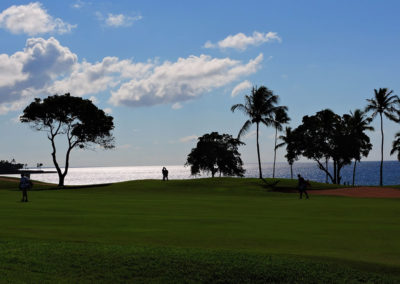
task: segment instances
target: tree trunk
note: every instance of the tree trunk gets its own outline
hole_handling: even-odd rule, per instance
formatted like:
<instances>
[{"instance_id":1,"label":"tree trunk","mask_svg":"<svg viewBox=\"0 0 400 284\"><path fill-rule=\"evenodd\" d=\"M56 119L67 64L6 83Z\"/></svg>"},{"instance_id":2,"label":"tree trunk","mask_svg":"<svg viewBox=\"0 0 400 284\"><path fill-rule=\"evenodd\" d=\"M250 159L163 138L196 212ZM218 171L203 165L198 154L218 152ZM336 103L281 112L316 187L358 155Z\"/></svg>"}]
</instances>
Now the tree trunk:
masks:
<instances>
[{"instance_id":1,"label":"tree trunk","mask_svg":"<svg viewBox=\"0 0 400 284\"><path fill-rule=\"evenodd\" d=\"M293 168L291 163L290 165L291 179L293 179Z\"/></svg>"},{"instance_id":2,"label":"tree trunk","mask_svg":"<svg viewBox=\"0 0 400 284\"><path fill-rule=\"evenodd\" d=\"M329 171L328 168L328 159L326 156L325 166L326 164L326 170ZM328 174L326 173L325 183L328 183Z\"/></svg>"},{"instance_id":3,"label":"tree trunk","mask_svg":"<svg viewBox=\"0 0 400 284\"><path fill-rule=\"evenodd\" d=\"M58 187L64 187L64 185L65 175L61 174L63 175L59 175L59 182Z\"/></svg>"},{"instance_id":4,"label":"tree trunk","mask_svg":"<svg viewBox=\"0 0 400 284\"><path fill-rule=\"evenodd\" d=\"M256 125L257 127L256 132L257 148L258 161L259 169L259 177L260 179L264 178L262 176L261 163L260 159L259 142L259 122L257 122Z\"/></svg>"},{"instance_id":5,"label":"tree trunk","mask_svg":"<svg viewBox=\"0 0 400 284\"><path fill-rule=\"evenodd\" d=\"M51 154L53 161L54 164L59 177L59 180L58 187L63 187L64 185L64 177L62 173L56 158L56 149L54 139L54 137L49 138L50 142L51 140L52 150L53 150Z\"/></svg>"},{"instance_id":6,"label":"tree trunk","mask_svg":"<svg viewBox=\"0 0 400 284\"><path fill-rule=\"evenodd\" d=\"M382 138L381 143L381 155L380 172L380 181L379 185L382 186L383 186L383 160L384 142L384 138L383 125L383 121L382 114L380 111L381 128L381 134Z\"/></svg>"},{"instance_id":7,"label":"tree trunk","mask_svg":"<svg viewBox=\"0 0 400 284\"><path fill-rule=\"evenodd\" d=\"M341 185L339 184L341 184L341 179L340 172L343 166L343 165L338 162L337 165L337 169L336 173L337 175L336 180L337 184Z\"/></svg>"},{"instance_id":8,"label":"tree trunk","mask_svg":"<svg viewBox=\"0 0 400 284\"><path fill-rule=\"evenodd\" d=\"M352 185L354 188L355 182L356 169L356 165L357 161L355 158L354 162L353 171L353 176Z\"/></svg>"},{"instance_id":9,"label":"tree trunk","mask_svg":"<svg viewBox=\"0 0 400 284\"><path fill-rule=\"evenodd\" d=\"M330 174L320 161L316 159L314 159L317 163L319 167L319 169L323 170L328 176L331 179L332 183L336 183L334 181L334 177Z\"/></svg>"},{"instance_id":10,"label":"tree trunk","mask_svg":"<svg viewBox=\"0 0 400 284\"><path fill-rule=\"evenodd\" d=\"M70 153L72 149L72 147L70 146L67 151L66 155L66 159L65 164L64 173L62 175L62 184L59 183L59 186L62 187L64 186L64 180L68 172L69 168L69 163Z\"/></svg>"},{"instance_id":11,"label":"tree trunk","mask_svg":"<svg viewBox=\"0 0 400 284\"><path fill-rule=\"evenodd\" d=\"M333 160L333 164L334 170L333 168L334 172L334 176L333 183L336 184L337 184L337 164L336 160Z\"/></svg>"},{"instance_id":12,"label":"tree trunk","mask_svg":"<svg viewBox=\"0 0 400 284\"><path fill-rule=\"evenodd\" d=\"M273 178L275 178L275 172L276 156L276 152L277 148L276 150L277 140L277 130L278 132L277 128L275 128L276 132L275 130L275 140L274 155L273 170Z\"/></svg>"}]
</instances>

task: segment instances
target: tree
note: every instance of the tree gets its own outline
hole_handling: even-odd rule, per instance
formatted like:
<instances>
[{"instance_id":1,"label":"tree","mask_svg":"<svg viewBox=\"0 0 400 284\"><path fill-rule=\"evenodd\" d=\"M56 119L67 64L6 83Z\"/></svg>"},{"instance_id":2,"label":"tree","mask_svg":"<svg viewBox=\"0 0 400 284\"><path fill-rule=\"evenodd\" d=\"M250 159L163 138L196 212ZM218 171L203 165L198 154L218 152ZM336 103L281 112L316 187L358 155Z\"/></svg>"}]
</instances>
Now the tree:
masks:
<instances>
[{"instance_id":1,"label":"tree","mask_svg":"<svg viewBox=\"0 0 400 284\"><path fill-rule=\"evenodd\" d=\"M359 109L357 109L349 114L342 115L347 126L348 130L353 137L354 141L350 146L353 147L353 160L354 158L353 172L352 185L355 186L356 168L357 162L360 162L362 156L367 157L369 153L372 148L369 137L364 132L368 130L373 132L374 128L370 126L372 119L366 116L365 112L364 112Z\"/></svg>"},{"instance_id":2,"label":"tree","mask_svg":"<svg viewBox=\"0 0 400 284\"><path fill-rule=\"evenodd\" d=\"M218 171L220 175L231 176L238 176L242 177L245 171L243 168L243 163L240 157L240 153L238 151L238 146L245 144L227 134L220 134L217 132L211 132L213 133L203 135L202 137L199 137L196 147L192 149L187 158L186 166L191 166L191 175L197 175L201 171L209 173L210 172L213 178Z\"/></svg>"},{"instance_id":3,"label":"tree","mask_svg":"<svg viewBox=\"0 0 400 284\"><path fill-rule=\"evenodd\" d=\"M313 116L304 116L301 125L293 131L295 139L294 146L297 152L302 155L317 162L319 168L325 172L334 184L340 184L341 180L340 172L343 166L350 164L354 157L358 157L363 153L369 152L370 146L369 139L366 135L367 142L359 143L360 135L356 135L352 126L348 115L340 116L328 109L318 112ZM332 159L333 163L333 174L328 170L327 163L323 164L322 159Z\"/></svg>"},{"instance_id":4,"label":"tree","mask_svg":"<svg viewBox=\"0 0 400 284\"><path fill-rule=\"evenodd\" d=\"M392 155L397 152L397 158L400 162L400 132L398 132L397 134L396 132L395 139L392 144L392 149L390 153Z\"/></svg>"},{"instance_id":5,"label":"tree","mask_svg":"<svg viewBox=\"0 0 400 284\"><path fill-rule=\"evenodd\" d=\"M274 115L278 109L283 107L275 106L278 102L278 96L273 94L273 92L264 86L258 87L260 88L253 87L250 95L245 95L245 104L236 104L231 107L231 111L233 112L237 109L241 111L249 117L249 118L244 124L238 134L238 139L249 130L251 125L255 123L256 125L256 130L257 152L259 171L259 178L262 179L262 175L260 155L259 144L259 124L262 123L267 126L272 126L274 119Z\"/></svg>"},{"instance_id":6,"label":"tree","mask_svg":"<svg viewBox=\"0 0 400 284\"><path fill-rule=\"evenodd\" d=\"M296 139L293 132L291 127L286 127L285 130L285 134L280 136L279 139L284 141L277 145L276 144L276 149L277 149L286 145L286 152L285 156L290 166L291 179L293 179L293 164L298 158L298 152L297 154L295 143Z\"/></svg>"},{"instance_id":7,"label":"tree","mask_svg":"<svg viewBox=\"0 0 400 284\"><path fill-rule=\"evenodd\" d=\"M34 130L47 132L47 137L51 143L52 149L51 155L59 177L59 187L64 186L64 180L68 172L70 154L73 149L78 147L84 149L96 144L106 149L114 148L114 138L111 131L114 130L113 117L105 114L103 110L98 109L90 100L83 99L79 97L74 97L68 94L50 96L42 100L37 98L29 105L24 109L23 114L20 118L21 123L29 123ZM67 144L64 172L60 169L56 154L56 136L65 135Z\"/></svg>"},{"instance_id":8,"label":"tree","mask_svg":"<svg viewBox=\"0 0 400 284\"><path fill-rule=\"evenodd\" d=\"M380 118L381 140L381 153L380 174L380 178L379 185L382 186L383 184L383 163L384 143L383 120L383 115L387 117L390 120L394 121L398 121L395 115L400 115L400 112L398 108L400 102L399 97L393 94L393 90L389 90L386 88L379 88L379 90L374 89L374 98L368 100L367 98L368 104L365 110L367 112L372 111L371 119L374 119L379 113Z\"/></svg>"},{"instance_id":9,"label":"tree","mask_svg":"<svg viewBox=\"0 0 400 284\"><path fill-rule=\"evenodd\" d=\"M0 173L5 174L10 173L14 173L23 168L24 166L24 164L20 163L16 163L15 159L13 159L10 161L4 160L0 160Z\"/></svg>"},{"instance_id":10,"label":"tree","mask_svg":"<svg viewBox=\"0 0 400 284\"><path fill-rule=\"evenodd\" d=\"M287 114L287 108L286 106L282 106L276 110L274 117L273 125L275 129L274 151L273 173L273 178L275 178L275 174L276 156L277 146L277 142L278 136L277 138L278 131L282 131L283 127L282 126L283 124L287 124L290 120L290 119Z\"/></svg>"}]
</instances>

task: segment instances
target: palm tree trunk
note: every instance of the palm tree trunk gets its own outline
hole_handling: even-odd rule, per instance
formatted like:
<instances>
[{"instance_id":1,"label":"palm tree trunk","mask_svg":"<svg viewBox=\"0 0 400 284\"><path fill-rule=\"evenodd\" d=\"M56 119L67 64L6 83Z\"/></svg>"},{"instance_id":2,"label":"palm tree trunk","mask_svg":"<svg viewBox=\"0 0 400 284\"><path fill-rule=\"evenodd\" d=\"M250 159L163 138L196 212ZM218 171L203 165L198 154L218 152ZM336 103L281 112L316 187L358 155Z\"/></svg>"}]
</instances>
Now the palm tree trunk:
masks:
<instances>
[{"instance_id":1,"label":"palm tree trunk","mask_svg":"<svg viewBox=\"0 0 400 284\"><path fill-rule=\"evenodd\" d=\"M292 164L290 164L291 180L292 178L293 180L293 171Z\"/></svg>"},{"instance_id":2,"label":"palm tree trunk","mask_svg":"<svg viewBox=\"0 0 400 284\"><path fill-rule=\"evenodd\" d=\"M380 172L380 186L383 186L383 159L384 141L383 123L382 113L380 111L381 128L381 134L382 138L381 143L381 155Z\"/></svg>"},{"instance_id":3,"label":"palm tree trunk","mask_svg":"<svg viewBox=\"0 0 400 284\"><path fill-rule=\"evenodd\" d=\"M262 176L261 163L260 159L259 142L259 124L257 121L256 126L257 127L256 132L257 148L258 161L259 167L259 177L260 179L264 178Z\"/></svg>"},{"instance_id":4,"label":"palm tree trunk","mask_svg":"<svg viewBox=\"0 0 400 284\"><path fill-rule=\"evenodd\" d=\"M275 133L275 143L274 152L274 156L273 171L273 178L275 178L275 172L276 156L276 152L277 148L276 150L277 138L277 128L275 128L276 132Z\"/></svg>"},{"instance_id":5,"label":"palm tree trunk","mask_svg":"<svg viewBox=\"0 0 400 284\"><path fill-rule=\"evenodd\" d=\"M357 160L355 159L354 161L353 174L352 186L354 187L355 183L356 167Z\"/></svg>"}]
</instances>

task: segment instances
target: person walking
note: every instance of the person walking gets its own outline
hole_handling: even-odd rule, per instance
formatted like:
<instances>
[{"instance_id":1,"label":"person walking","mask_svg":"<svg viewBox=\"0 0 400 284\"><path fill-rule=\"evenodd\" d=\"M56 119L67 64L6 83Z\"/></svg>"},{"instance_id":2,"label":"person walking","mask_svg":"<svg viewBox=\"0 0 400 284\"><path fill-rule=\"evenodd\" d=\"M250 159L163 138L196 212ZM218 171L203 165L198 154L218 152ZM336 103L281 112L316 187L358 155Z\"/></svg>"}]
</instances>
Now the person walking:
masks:
<instances>
[{"instance_id":1,"label":"person walking","mask_svg":"<svg viewBox=\"0 0 400 284\"><path fill-rule=\"evenodd\" d=\"M305 195L307 200L308 198L309 200L309 196L306 190L307 186L308 184L309 186L309 182L304 179L299 173L298 176L298 188L300 196L299 199L302 199L303 192Z\"/></svg>"}]
</instances>

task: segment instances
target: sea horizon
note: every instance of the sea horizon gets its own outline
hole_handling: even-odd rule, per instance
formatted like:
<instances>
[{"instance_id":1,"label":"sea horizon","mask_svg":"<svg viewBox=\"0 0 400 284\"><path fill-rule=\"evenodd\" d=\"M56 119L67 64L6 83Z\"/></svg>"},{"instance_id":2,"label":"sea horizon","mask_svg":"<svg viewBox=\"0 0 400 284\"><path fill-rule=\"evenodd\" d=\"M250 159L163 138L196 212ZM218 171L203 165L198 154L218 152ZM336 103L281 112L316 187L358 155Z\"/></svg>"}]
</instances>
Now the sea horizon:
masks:
<instances>
[{"instance_id":1,"label":"sea horizon","mask_svg":"<svg viewBox=\"0 0 400 284\"><path fill-rule=\"evenodd\" d=\"M133 180L156 179L162 179L161 169L165 166L169 171L169 179L184 179L207 178L212 176L206 173L199 175L192 176L190 173L190 168L183 165L167 165L142 166L96 166L86 167L82 166L74 167L70 167L65 180L65 185L79 185L100 184L120 182ZM355 185L379 185L379 167L380 161L362 161L357 164ZM319 169L317 164L309 161L305 162L295 162L293 165L293 179L299 174L312 181L326 182L326 175L323 171ZM384 185L393 185L400 184L400 162L389 160L384 162ZM290 178L290 168L287 162L276 162L275 178ZM34 174L30 177L35 180L52 183L58 183L58 176L56 172L51 174ZM258 163L247 163L243 165L246 170L244 177L251 178L258 178ZM341 172L342 179L342 183L352 184L353 163L344 167ZM263 177L268 178L272 177L273 162L263 162L262 167ZM40 169L55 170L55 167L43 167ZM18 177L18 175L2 175L5 176ZM33 170L38 168L30 167Z\"/></svg>"}]
</instances>

